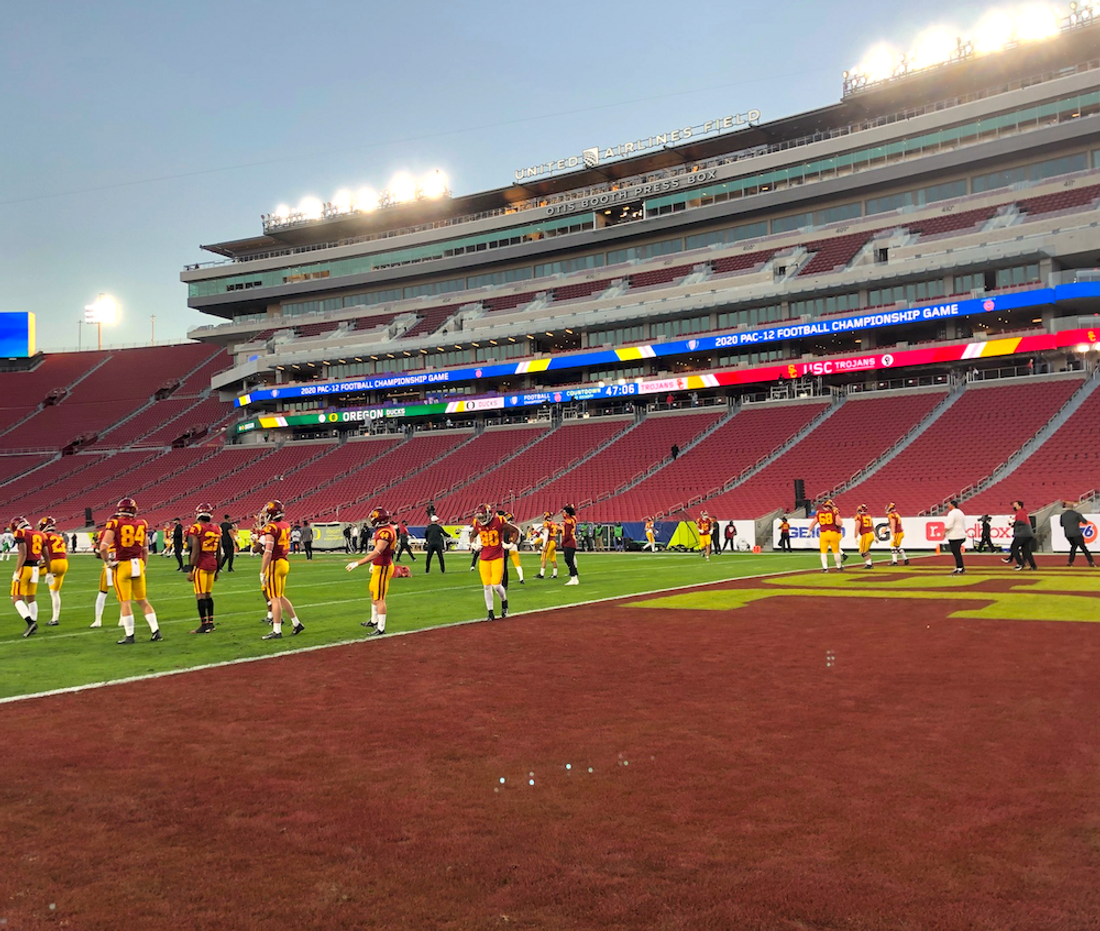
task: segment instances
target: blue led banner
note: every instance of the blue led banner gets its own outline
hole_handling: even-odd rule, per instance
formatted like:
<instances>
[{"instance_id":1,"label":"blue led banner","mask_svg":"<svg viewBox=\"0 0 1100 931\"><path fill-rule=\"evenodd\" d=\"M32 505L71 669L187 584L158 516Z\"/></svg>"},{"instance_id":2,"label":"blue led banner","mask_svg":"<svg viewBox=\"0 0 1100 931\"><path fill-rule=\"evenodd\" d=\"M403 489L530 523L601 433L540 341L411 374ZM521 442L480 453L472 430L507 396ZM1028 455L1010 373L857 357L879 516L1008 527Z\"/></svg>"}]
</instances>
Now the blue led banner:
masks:
<instances>
[{"instance_id":1,"label":"blue led banner","mask_svg":"<svg viewBox=\"0 0 1100 931\"><path fill-rule=\"evenodd\" d=\"M747 330L739 330L684 340L566 355L525 361L468 368L386 375L332 383L318 382L257 390L236 399L235 406L242 407L261 401L297 399L403 387L428 387L549 371L562 371L592 366L614 365L630 361L720 350L759 346L769 343L959 318L1029 307L1052 305L1064 301L1100 297L1100 283L1074 283L1001 295L952 301L899 310L890 310Z\"/></svg>"},{"instance_id":2,"label":"blue led banner","mask_svg":"<svg viewBox=\"0 0 1100 931\"><path fill-rule=\"evenodd\" d=\"M0 312L0 358L27 358L34 355L36 351L35 314L26 312Z\"/></svg>"}]
</instances>

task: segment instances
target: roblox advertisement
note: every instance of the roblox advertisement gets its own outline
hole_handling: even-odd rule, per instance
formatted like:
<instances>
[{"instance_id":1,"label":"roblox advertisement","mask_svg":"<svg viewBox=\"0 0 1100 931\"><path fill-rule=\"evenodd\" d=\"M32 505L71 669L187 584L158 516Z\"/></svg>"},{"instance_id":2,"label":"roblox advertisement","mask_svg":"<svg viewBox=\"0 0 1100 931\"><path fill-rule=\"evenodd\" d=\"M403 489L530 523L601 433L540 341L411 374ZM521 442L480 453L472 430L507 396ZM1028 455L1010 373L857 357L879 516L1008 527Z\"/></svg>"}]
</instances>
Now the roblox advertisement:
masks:
<instances>
[{"instance_id":1,"label":"roblox advertisement","mask_svg":"<svg viewBox=\"0 0 1100 931\"><path fill-rule=\"evenodd\" d=\"M902 524L904 532L903 548L914 551L929 550L946 543L943 516L910 517L902 516ZM817 550L819 546L819 535L817 526L810 530L812 519L792 518L789 520L791 549L808 549ZM991 540L997 549L1006 548L1012 544L1012 518L1008 515L990 515ZM890 551L891 537L888 519L884 516L873 516L874 536L873 550ZM849 517L842 520L842 548L853 550L857 549L854 518ZM981 538L980 515L967 515L967 534L970 548ZM780 520L773 521L773 548L778 549Z\"/></svg>"}]
</instances>

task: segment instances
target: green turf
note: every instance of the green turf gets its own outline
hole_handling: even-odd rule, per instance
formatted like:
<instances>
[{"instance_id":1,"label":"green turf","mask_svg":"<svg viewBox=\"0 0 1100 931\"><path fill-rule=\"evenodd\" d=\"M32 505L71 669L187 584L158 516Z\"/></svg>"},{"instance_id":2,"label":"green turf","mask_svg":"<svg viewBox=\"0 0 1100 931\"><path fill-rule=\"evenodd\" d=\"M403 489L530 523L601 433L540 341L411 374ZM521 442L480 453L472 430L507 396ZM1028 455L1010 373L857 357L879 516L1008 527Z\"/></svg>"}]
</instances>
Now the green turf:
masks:
<instances>
[{"instance_id":1,"label":"green turf","mask_svg":"<svg viewBox=\"0 0 1100 931\"><path fill-rule=\"evenodd\" d=\"M102 629L90 629L101 564L89 556L74 556L64 585L61 626L47 627L51 612L48 590L40 586L39 633L25 640L21 635L25 625L10 604L0 639L0 698L154 673L356 639L367 635L359 622L369 618L368 568L345 572L345 555L321 555L311 563L295 556L287 591L307 631L293 638L286 623L283 640L263 642L265 607L259 591L259 558L238 557L235 573L222 575L215 588L217 632L205 636L188 633L198 624L194 595L183 574L176 572L174 560L152 557L149 572L149 594L166 640L160 643L148 643L148 626L138 617L135 646L119 646L118 610L113 594L109 596ZM538 558L530 554L523 555L526 585L511 584L510 609L515 613L757 574L814 566L817 554L727 555L707 561L686 554L586 554L578 557L582 584L565 588L566 566L559 559L559 580L536 581ZM412 564L412 578L393 580L389 601L387 631L398 632L485 618L485 607L478 575L469 571L469 555L451 554L446 575L423 573L423 556Z\"/></svg>"}]
</instances>

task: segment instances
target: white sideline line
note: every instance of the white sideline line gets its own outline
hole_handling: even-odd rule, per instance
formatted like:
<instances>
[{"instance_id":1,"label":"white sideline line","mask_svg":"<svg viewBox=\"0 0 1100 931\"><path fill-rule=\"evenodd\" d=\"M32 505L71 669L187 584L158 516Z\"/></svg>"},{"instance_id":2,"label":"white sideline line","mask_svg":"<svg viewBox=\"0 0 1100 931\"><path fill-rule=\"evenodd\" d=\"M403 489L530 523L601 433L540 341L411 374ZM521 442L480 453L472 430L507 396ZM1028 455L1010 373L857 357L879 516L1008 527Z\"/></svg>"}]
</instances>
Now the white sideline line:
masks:
<instances>
[{"instance_id":1,"label":"white sideline line","mask_svg":"<svg viewBox=\"0 0 1100 931\"><path fill-rule=\"evenodd\" d=\"M271 654L240 658L178 669L127 677L15 696L0 698L0 705L75 693L201 671L272 659L367 642L372 638L361 637L356 639L285 650ZM769 578L814 571L803 568L691 584L595 599L510 614L507 620L561 609L578 607L693 589L698 589L735 582ZM386 640L404 636L431 632L455 627L488 622L485 618L440 624L415 630L396 632L385 637ZM491 623L499 624L499 619Z\"/></svg>"}]
</instances>

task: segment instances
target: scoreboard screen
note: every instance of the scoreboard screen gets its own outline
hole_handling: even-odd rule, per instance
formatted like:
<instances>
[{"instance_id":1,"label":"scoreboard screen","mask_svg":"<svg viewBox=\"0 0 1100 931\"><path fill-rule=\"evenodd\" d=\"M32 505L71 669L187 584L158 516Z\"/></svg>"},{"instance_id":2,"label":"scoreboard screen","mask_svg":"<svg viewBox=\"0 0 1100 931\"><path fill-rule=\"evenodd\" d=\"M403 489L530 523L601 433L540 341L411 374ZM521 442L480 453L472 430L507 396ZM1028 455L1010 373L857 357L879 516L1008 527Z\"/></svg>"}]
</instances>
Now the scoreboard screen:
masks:
<instances>
[{"instance_id":1,"label":"scoreboard screen","mask_svg":"<svg viewBox=\"0 0 1100 931\"><path fill-rule=\"evenodd\" d=\"M0 312L0 358L28 358L36 353L35 324L35 314L27 312Z\"/></svg>"}]
</instances>

